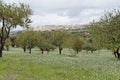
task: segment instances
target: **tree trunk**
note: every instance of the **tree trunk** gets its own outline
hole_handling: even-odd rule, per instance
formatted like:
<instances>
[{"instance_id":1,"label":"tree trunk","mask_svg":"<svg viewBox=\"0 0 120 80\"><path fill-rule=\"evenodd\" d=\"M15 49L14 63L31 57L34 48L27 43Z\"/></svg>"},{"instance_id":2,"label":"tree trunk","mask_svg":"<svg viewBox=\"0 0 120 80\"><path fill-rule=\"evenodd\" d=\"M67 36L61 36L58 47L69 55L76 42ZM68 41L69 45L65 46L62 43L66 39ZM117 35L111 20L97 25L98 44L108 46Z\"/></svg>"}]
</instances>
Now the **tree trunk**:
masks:
<instances>
[{"instance_id":1,"label":"tree trunk","mask_svg":"<svg viewBox=\"0 0 120 80\"><path fill-rule=\"evenodd\" d=\"M91 53L93 53L93 50L91 50Z\"/></svg>"},{"instance_id":2,"label":"tree trunk","mask_svg":"<svg viewBox=\"0 0 120 80\"><path fill-rule=\"evenodd\" d=\"M49 54L50 49L48 48L46 48L47 54Z\"/></svg>"},{"instance_id":3,"label":"tree trunk","mask_svg":"<svg viewBox=\"0 0 120 80\"><path fill-rule=\"evenodd\" d=\"M118 47L116 51L117 56L118 60L120 57L119 49Z\"/></svg>"},{"instance_id":4,"label":"tree trunk","mask_svg":"<svg viewBox=\"0 0 120 80\"><path fill-rule=\"evenodd\" d=\"M2 28L1 28L1 34L0 35L2 35L0 36L0 58L2 58L2 52L3 52L4 44L7 37L5 36L5 34L4 34L4 29L5 29L5 19L4 19L4 16L2 20ZM7 35L7 36L9 36ZM6 38L5 37L6 37Z\"/></svg>"},{"instance_id":5,"label":"tree trunk","mask_svg":"<svg viewBox=\"0 0 120 80\"><path fill-rule=\"evenodd\" d=\"M119 59L120 59L119 47L118 49L117 47L116 51L114 48L113 52L115 57Z\"/></svg>"},{"instance_id":6,"label":"tree trunk","mask_svg":"<svg viewBox=\"0 0 120 80\"><path fill-rule=\"evenodd\" d=\"M76 53L78 54L79 52L77 49Z\"/></svg>"},{"instance_id":7,"label":"tree trunk","mask_svg":"<svg viewBox=\"0 0 120 80\"><path fill-rule=\"evenodd\" d=\"M2 49L0 47L0 58L2 58Z\"/></svg>"},{"instance_id":8,"label":"tree trunk","mask_svg":"<svg viewBox=\"0 0 120 80\"><path fill-rule=\"evenodd\" d=\"M15 46L15 44L12 44L13 49Z\"/></svg>"},{"instance_id":9,"label":"tree trunk","mask_svg":"<svg viewBox=\"0 0 120 80\"><path fill-rule=\"evenodd\" d=\"M24 45L23 50L25 54L26 51L26 47Z\"/></svg>"},{"instance_id":10,"label":"tree trunk","mask_svg":"<svg viewBox=\"0 0 120 80\"><path fill-rule=\"evenodd\" d=\"M0 38L0 57L2 57L2 52L4 48L5 40L9 37L10 29L12 27L10 27L6 29L6 27L4 26L6 26L5 22L5 18L3 16L2 20L1 24L2 23ZM7 29L8 29L8 30L7 31Z\"/></svg>"},{"instance_id":11,"label":"tree trunk","mask_svg":"<svg viewBox=\"0 0 120 80\"><path fill-rule=\"evenodd\" d=\"M4 44L3 42L0 47L0 58L2 58L2 55Z\"/></svg>"},{"instance_id":12,"label":"tree trunk","mask_svg":"<svg viewBox=\"0 0 120 80\"><path fill-rule=\"evenodd\" d=\"M31 54L31 50L32 48L30 46L29 50L29 54Z\"/></svg>"},{"instance_id":13,"label":"tree trunk","mask_svg":"<svg viewBox=\"0 0 120 80\"><path fill-rule=\"evenodd\" d=\"M45 51L41 50L41 54L45 53L43 52Z\"/></svg>"},{"instance_id":14,"label":"tree trunk","mask_svg":"<svg viewBox=\"0 0 120 80\"><path fill-rule=\"evenodd\" d=\"M61 47L59 47L59 53L61 56L63 48Z\"/></svg>"},{"instance_id":15,"label":"tree trunk","mask_svg":"<svg viewBox=\"0 0 120 80\"><path fill-rule=\"evenodd\" d=\"M6 46L6 50L9 51L9 46Z\"/></svg>"},{"instance_id":16,"label":"tree trunk","mask_svg":"<svg viewBox=\"0 0 120 80\"><path fill-rule=\"evenodd\" d=\"M40 48L41 52L42 55L44 53L44 49L42 48Z\"/></svg>"},{"instance_id":17,"label":"tree trunk","mask_svg":"<svg viewBox=\"0 0 120 80\"><path fill-rule=\"evenodd\" d=\"M117 58L117 55L115 50L114 49L113 53L116 58Z\"/></svg>"}]
</instances>

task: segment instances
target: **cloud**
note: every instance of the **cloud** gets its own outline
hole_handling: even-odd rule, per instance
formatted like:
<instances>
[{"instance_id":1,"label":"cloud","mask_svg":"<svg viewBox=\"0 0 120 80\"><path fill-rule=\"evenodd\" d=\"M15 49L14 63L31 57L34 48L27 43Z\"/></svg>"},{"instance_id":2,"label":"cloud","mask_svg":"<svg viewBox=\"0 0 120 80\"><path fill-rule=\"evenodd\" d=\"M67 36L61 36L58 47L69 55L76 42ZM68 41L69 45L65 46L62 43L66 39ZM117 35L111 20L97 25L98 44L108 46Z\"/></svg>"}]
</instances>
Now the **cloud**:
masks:
<instances>
[{"instance_id":1,"label":"cloud","mask_svg":"<svg viewBox=\"0 0 120 80\"><path fill-rule=\"evenodd\" d=\"M62 16L55 14L47 14L43 15L42 16L40 15L36 15L32 16L33 22L34 23L33 26L37 24L38 26L41 25L45 25L49 24L50 25L63 25L70 24L74 23L75 25L75 20L76 22L77 18L71 18L68 16ZM46 24L46 23L47 23L47 24Z\"/></svg>"},{"instance_id":2,"label":"cloud","mask_svg":"<svg viewBox=\"0 0 120 80\"><path fill-rule=\"evenodd\" d=\"M34 13L35 14L31 17L33 22L31 25L34 26L45 25L56 24L54 25L61 24L69 24L67 25L72 24L80 24L87 23L93 20L93 19L97 19L101 16L104 15L105 11L107 11L113 9L119 9L120 5L120 0L51 0L53 1L49 0L5 0L5 2L10 2L8 3L17 2L15 3L23 2L27 4L29 4L32 9Z\"/></svg>"}]
</instances>

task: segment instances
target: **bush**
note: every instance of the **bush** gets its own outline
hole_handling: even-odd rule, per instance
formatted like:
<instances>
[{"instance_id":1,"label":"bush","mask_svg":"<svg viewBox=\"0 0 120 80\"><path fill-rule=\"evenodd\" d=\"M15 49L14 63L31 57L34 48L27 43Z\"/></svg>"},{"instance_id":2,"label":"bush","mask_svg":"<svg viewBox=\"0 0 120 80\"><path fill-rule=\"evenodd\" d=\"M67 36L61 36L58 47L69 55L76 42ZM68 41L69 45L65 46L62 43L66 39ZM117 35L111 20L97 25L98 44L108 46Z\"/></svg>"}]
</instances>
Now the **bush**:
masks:
<instances>
[{"instance_id":1,"label":"bush","mask_svg":"<svg viewBox=\"0 0 120 80\"><path fill-rule=\"evenodd\" d=\"M90 45L87 45L83 47L83 51L84 50L88 51L86 52L91 51L92 54L94 50L95 52L97 50L94 46Z\"/></svg>"}]
</instances>

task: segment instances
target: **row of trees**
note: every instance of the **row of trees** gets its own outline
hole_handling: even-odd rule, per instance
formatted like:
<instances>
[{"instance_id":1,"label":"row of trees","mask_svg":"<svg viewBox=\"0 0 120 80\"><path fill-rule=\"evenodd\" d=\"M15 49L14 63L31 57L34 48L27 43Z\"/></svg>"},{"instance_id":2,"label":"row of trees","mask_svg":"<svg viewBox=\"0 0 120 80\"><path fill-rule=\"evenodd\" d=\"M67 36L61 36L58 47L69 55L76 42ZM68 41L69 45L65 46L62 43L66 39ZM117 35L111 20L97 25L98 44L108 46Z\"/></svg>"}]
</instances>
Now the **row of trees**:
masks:
<instances>
[{"instance_id":1,"label":"row of trees","mask_svg":"<svg viewBox=\"0 0 120 80\"><path fill-rule=\"evenodd\" d=\"M93 51L96 51L97 50L93 44L93 42L92 44L89 40L85 40L87 39L81 36L77 33L78 34L74 33L74 34L69 31L64 30L48 31L42 31L42 32L30 30L25 30L27 31L21 31L23 32L15 33L17 34L13 36L12 34L9 39L6 40L5 44L4 49L8 51L10 46L15 47L21 47L25 53L27 49L27 52L28 50L31 55L31 52L32 48L37 47L40 49L42 54L45 52L43 51L47 51L48 54L49 52L49 51L53 50L57 48L58 48L59 52L59 54L63 54L62 53L63 48L67 48L71 50L72 48L75 52L73 53L77 54L82 50L86 50L87 52L90 51L93 53Z\"/></svg>"},{"instance_id":2,"label":"row of trees","mask_svg":"<svg viewBox=\"0 0 120 80\"><path fill-rule=\"evenodd\" d=\"M16 46L19 47L23 48L24 52L26 52L26 49L29 49L29 53L31 53L31 49L37 46L41 51L42 55L44 51L50 52L48 51L53 50L55 50L53 49L58 48L59 50L59 54L63 54L62 53L63 48L68 48L72 49L77 53L82 50L82 49L86 42L81 37L77 35L74 35L69 32L64 30L50 31L36 32L38 31L26 30L28 31L24 31L18 34L16 40Z\"/></svg>"},{"instance_id":3,"label":"row of trees","mask_svg":"<svg viewBox=\"0 0 120 80\"><path fill-rule=\"evenodd\" d=\"M120 57L119 49L120 47L120 11L118 10L114 10L110 12L108 12L97 21L92 21L94 22L90 23L90 27L88 28L89 32L90 33L86 35L88 36L83 36L86 38L83 38L78 35L74 35L68 32L63 30L54 31L48 32L50 31L38 32L30 30L25 31L18 34L16 38L12 40L12 45L13 47L16 43L16 46L23 48L24 52L25 52L27 48L29 49L29 53L31 53L31 49L37 46L38 47L39 47L42 52L42 54L45 50L49 52L49 51L54 49L57 47L59 50L59 54L61 54L64 47L73 49L76 53L77 53L83 49L87 50L91 50L91 52L97 49L94 48L101 49L103 48L112 49L115 56L115 57L119 59ZM10 44L9 35L11 29L16 28L18 25L23 27L28 28L29 24L31 21L29 17L32 15L32 11L28 5L22 3L18 4L7 4L0 0L0 57L2 57L2 52L4 48L5 45L8 51L9 47L7 46Z\"/></svg>"},{"instance_id":4,"label":"row of trees","mask_svg":"<svg viewBox=\"0 0 120 80\"><path fill-rule=\"evenodd\" d=\"M70 33L65 31L59 30L61 31L46 32L42 32L28 31L23 32L17 35L17 38L13 38L11 39L13 48L16 43L16 46L22 47L24 51L25 52L28 47L30 53L31 53L31 49L36 46L39 47L43 54L44 49L48 51L57 47L59 50L59 54L61 54L64 47L71 48L77 52L75 53L78 53L86 42L85 43L84 39L79 36L68 34ZM18 26L25 27L23 28L28 28L29 24L30 23L31 23L30 15L32 15L32 11L29 6L23 3L15 4L8 4L3 2L5 1L1 0L0 1L0 24L1 22L0 29L0 57L2 57L2 52L4 48L5 45L8 51L9 50L10 40L9 34L10 34L11 29L16 28Z\"/></svg>"}]
</instances>

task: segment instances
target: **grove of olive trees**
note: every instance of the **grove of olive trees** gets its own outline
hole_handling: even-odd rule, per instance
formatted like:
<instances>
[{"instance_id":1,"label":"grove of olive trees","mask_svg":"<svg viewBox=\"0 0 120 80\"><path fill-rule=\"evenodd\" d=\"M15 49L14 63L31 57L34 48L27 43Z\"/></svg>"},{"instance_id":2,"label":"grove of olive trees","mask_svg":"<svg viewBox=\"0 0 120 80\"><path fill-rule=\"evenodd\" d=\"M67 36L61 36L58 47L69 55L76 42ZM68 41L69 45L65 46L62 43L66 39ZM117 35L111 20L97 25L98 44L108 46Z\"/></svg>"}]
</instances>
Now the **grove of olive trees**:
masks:
<instances>
[{"instance_id":1,"label":"grove of olive trees","mask_svg":"<svg viewBox=\"0 0 120 80\"><path fill-rule=\"evenodd\" d=\"M56 49L58 49L59 54L62 54L62 50L65 48L69 48L74 50L77 54L78 53L82 50L85 50L93 52L94 51L102 49L112 49L115 56L115 57L119 59L120 57L119 49L120 47L120 11L118 10L114 10L105 14L105 15L101 17L98 21L94 21L90 23L88 28L86 28L87 30L81 32L77 32L77 34L75 34L76 32L75 30L74 34L70 31L64 30L46 31L35 31L27 29L26 30L21 32L15 36L11 37L10 34L11 29L16 28L17 28L18 25L22 27L27 28L29 27L29 23L31 23L30 15L32 15L32 11L29 6L23 3L15 4L9 4L5 3L2 1L0 1L0 24L1 22L0 31L0 57L2 57L2 52L4 48L5 45L7 50L9 50L10 45L23 48L23 50L25 53L28 49L30 54L32 49L32 48L37 47L40 49L42 54L46 51L49 53L49 51Z\"/></svg>"},{"instance_id":2,"label":"grove of olive trees","mask_svg":"<svg viewBox=\"0 0 120 80\"><path fill-rule=\"evenodd\" d=\"M23 48L23 50L25 53L28 48L29 52L30 53L31 53L31 49L35 47L38 47L41 51L42 55L44 52L45 51L47 51L48 54L50 50L51 51L55 49L58 49L59 50L59 54L62 54L62 50L65 48L69 48L74 50L77 53L83 49L83 45L84 45L86 41L84 41L84 39L79 36L74 34L74 35L69 32L64 30L48 31L44 31L42 32L30 30L25 30L27 31L20 32L17 36L16 41L15 39L16 43L16 46L19 47Z\"/></svg>"}]
</instances>

